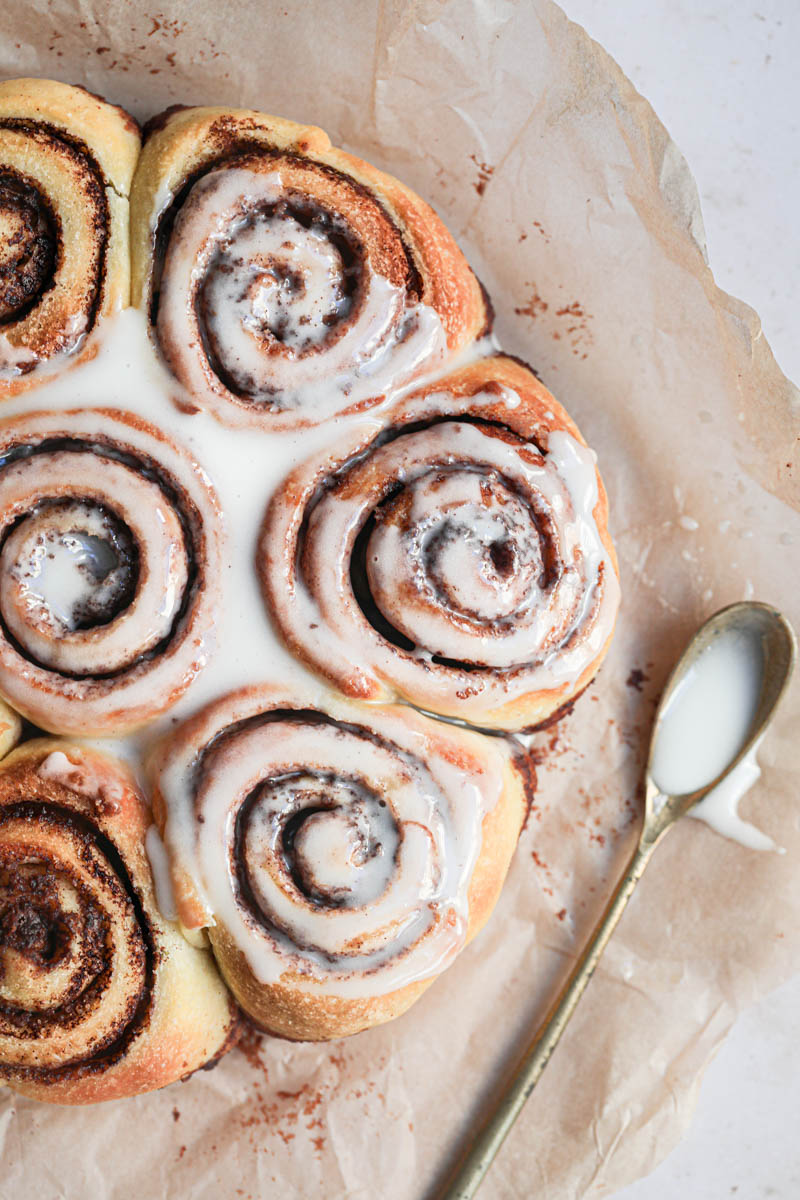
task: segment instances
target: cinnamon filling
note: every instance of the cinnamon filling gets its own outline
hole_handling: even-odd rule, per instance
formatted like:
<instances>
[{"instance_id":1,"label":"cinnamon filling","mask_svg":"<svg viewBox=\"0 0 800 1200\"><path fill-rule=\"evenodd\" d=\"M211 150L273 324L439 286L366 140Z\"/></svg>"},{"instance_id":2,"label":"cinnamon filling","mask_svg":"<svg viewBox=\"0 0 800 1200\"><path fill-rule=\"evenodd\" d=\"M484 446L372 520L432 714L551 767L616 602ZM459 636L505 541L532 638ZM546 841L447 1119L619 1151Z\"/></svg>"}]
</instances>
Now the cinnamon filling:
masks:
<instances>
[{"instance_id":1,"label":"cinnamon filling","mask_svg":"<svg viewBox=\"0 0 800 1200\"><path fill-rule=\"evenodd\" d=\"M37 829L44 826L50 836L59 829L86 846L81 867L109 886L109 877L133 918L128 953L139 969L122 1011L113 1015L111 1034L96 1044L93 1054L51 1067L0 1062L0 1077L21 1080L56 1080L103 1072L123 1057L131 1043L148 1025L155 978L156 952L149 923L137 891L116 848L85 816L47 801L30 800L0 807L0 824L21 822L26 830L24 847L5 846L5 866L0 868L0 1032L24 1039L45 1039L52 1028L74 1030L78 1047L82 1023L92 1020L97 1008L102 1009L111 978L111 918L91 895L91 883L79 881L67 864L35 851ZM31 982L23 986L19 999L14 994L15 959L28 963L27 976L42 989L40 1001L30 995ZM61 977L66 970L69 978L48 984L48 977Z\"/></svg>"},{"instance_id":2,"label":"cinnamon filling","mask_svg":"<svg viewBox=\"0 0 800 1200\"><path fill-rule=\"evenodd\" d=\"M51 289L57 288L61 254L61 231L57 208L59 197L49 199L20 172L5 165L0 173L0 326L25 318ZM65 163L69 172L81 179L76 202L84 208L85 256L92 265L91 283L86 290L72 298L76 315L84 317L79 327L83 336L94 328L102 301L105 284L111 220L104 173L89 148L81 139L46 123L23 118L3 117L0 121L0 130L7 129L30 138L32 156ZM73 349L74 339L62 328L48 330L35 348L37 359ZM32 370L36 363L32 361L18 366L23 373Z\"/></svg>"},{"instance_id":3,"label":"cinnamon filling","mask_svg":"<svg viewBox=\"0 0 800 1200\"><path fill-rule=\"evenodd\" d=\"M58 246L58 221L46 198L31 181L9 169L2 169L0 173L0 325L25 316L52 284L57 264Z\"/></svg>"},{"instance_id":4,"label":"cinnamon filling","mask_svg":"<svg viewBox=\"0 0 800 1200\"><path fill-rule=\"evenodd\" d=\"M13 869L0 872L0 950L9 949L26 958L39 969L45 970L55 966L67 955L75 924L74 914L64 913L61 909L55 880L43 863L24 863Z\"/></svg>"}]
</instances>

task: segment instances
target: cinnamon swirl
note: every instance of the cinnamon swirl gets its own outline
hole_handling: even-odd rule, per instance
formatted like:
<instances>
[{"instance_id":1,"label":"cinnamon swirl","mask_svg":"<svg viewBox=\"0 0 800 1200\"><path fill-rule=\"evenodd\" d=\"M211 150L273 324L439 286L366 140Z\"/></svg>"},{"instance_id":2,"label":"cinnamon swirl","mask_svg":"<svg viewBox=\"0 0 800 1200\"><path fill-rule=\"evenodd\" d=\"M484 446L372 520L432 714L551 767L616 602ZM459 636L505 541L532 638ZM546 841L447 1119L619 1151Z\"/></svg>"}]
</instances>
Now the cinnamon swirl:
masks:
<instances>
[{"instance_id":1,"label":"cinnamon swirl","mask_svg":"<svg viewBox=\"0 0 800 1200\"><path fill-rule=\"evenodd\" d=\"M0 765L0 1078L25 1095L60 1104L88 1104L152 1090L184 1077L224 1052L234 1042L238 1026L235 1008L206 951L193 948L159 908L145 844L156 838L148 807L125 766L99 753L64 742L42 739L26 743Z\"/></svg>"},{"instance_id":2,"label":"cinnamon swirl","mask_svg":"<svg viewBox=\"0 0 800 1200\"><path fill-rule=\"evenodd\" d=\"M155 339L169 367L198 405L234 427L267 422L271 428L315 424L332 416L378 403L388 390L439 364L486 329L489 319L482 291L451 236L430 208L405 186L359 159L333 148L324 131L250 111L198 107L165 114L145 143L132 190L133 303L149 309Z\"/></svg>"},{"instance_id":3,"label":"cinnamon swirl","mask_svg":"<svg viewBox=\"0 0 800 1200\"><path fill-rule=\"evenodd\" d=\"M84 342L99 320L129 302L128 194L139 149L139 134L135 122L122 110L79 88L49 80L21 79L0 83L0 397L12 394L36 382L46 364L63 357L75 362L89 351Z\"/></svg>"},{"instance_id":4,"label":"cinnamon swirl","mask_svg":"<svg viewBox=\"0 0 800 1200\"><path fill-rule=\"evenodd\" d=\"M607 529L607 502L593 455L560 405L527 368L506 356L479 361L416 392L388 412L384 429L359 429L293 473L270 502L260 542L258 565L268 608L291 650L348 695L373 700L403 699L434 713L493 729L517 730L538 725L581 691L593 677L611 640L619 599L616 559Z\"/></svg>"},{"instance_id":5,"label":"cinnamon swirl","mask_svg":"<svg viewBox=\"0 0 800 1200\"><path fill-rule=\"evenodd\" d=\"M158 430L131 414L99 409L31 414L0 422L0 693L38 726L59 733L118 733L144 723L174 703L207 661L222 574L220 516L207 479L189 455Z\"/></svg>"},{"instance_id":6,"label":"cinnamon swirl","mask_svg":"<svg viewBox=\"0 0 800 1200\"><path fill-rule=\"evenodd\" d=\"M485 923L499 895L524 818L525 796L507 743L436 723L408 709L363 706L309 689L305 693L273 686L244 690L207 708L169 740L154 759L155 813L171 858L177 908L185 928L206 927L221 971L244 1010L265 1030L294 1040L320 1040L348 1035L403 1013Z\"/></svg>"}]
</instances>

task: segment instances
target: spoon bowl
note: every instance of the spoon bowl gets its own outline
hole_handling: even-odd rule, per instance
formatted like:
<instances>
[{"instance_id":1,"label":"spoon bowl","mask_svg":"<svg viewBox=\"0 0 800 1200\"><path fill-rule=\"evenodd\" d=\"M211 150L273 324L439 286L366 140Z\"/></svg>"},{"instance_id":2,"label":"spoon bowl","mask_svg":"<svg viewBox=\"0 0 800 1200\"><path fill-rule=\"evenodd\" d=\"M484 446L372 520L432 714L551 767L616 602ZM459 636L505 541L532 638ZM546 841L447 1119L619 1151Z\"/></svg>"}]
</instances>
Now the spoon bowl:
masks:
<instances>
[{"instance_id":1,"label":"spoon bowl","mask_svg":"<svg viewBox=\"0 0 800 1200\"><path fill-rule=\"evenodd\" d=\"M697 804L735 770L762 737L790 680L796 657L796 639L791 626L779 611L764 602L746 601L727 606L708 619L694 635L668 677L654 719L645 778L645 811L641 841L653 846L672 824ZM655 750L666 713L678 690L682 686L702 655L721 639L737 635L747 637L760 649L761 660L760 685L748 732L738 751L714 777L695 790L667 795L653 776Z\"/></svg>"}]
</instances>

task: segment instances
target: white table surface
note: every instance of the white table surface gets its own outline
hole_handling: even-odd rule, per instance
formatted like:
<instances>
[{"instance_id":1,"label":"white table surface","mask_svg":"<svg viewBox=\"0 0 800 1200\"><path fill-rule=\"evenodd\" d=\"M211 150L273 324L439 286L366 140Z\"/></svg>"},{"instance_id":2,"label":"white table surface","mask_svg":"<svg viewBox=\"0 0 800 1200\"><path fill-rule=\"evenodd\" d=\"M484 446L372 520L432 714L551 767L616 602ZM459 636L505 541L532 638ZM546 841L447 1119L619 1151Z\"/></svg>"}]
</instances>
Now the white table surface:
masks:
<instances>
[{"instance_id":1,"label":"white table surface","mask_svg":"<svg viewBox=\"0 0 800 1200\"><path fill-rule=\"evenodd\" d=\"M800 62L800 2L794 0L568 0L560 0L565 11L607 49L653 107L688 160L700 192L711 266L719 286L750 304L759 313L766 337L784 373L800 384ZM706 1074L694 1120L682 1143L651 1175L617 1194L620 1200L800 1200L800 975L742 1016Z\"/></svg>"}]
</instances>

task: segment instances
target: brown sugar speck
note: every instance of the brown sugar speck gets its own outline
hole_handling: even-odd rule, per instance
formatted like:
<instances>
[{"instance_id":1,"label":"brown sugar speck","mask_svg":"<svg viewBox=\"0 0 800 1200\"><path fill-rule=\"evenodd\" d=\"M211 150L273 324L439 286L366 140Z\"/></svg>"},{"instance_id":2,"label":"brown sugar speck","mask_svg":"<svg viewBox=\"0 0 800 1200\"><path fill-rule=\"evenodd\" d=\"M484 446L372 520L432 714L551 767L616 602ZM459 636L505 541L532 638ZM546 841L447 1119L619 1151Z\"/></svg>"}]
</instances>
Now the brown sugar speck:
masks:
<instances>
[{"instance_id":1,"label":"brown sugar speck","mask_svg":"<svg viewBox=\"0 0 800 1200\"><path fill-rule=\"evenodd\" d=\"M643 683L648 680L648 676L640 668L633 668L630 672L625 685L632 688L641 693Z\"/></svg>"},{"instance_id":2,"label":"brown sugar speck","mask_svg":"<svg viewBox=\"0 0 800 1200\"><path fill-rule=\"evenodd\" d=\"M187 1148L186 1145L180 1145L178 1156L181 1160L184 1156Z\"/></svg>"},{"instance_id":3,"label":"brown sugar speck","mask_svg":"<svg viewBox=\"0 0 800 1200\"><path fill-rule=\"evenodd\" d=\"M173 1121L177 1122L180 1118L180 1112L177 1107L173 1107L172 1112Z\"/></svg>"}]
</instances>

